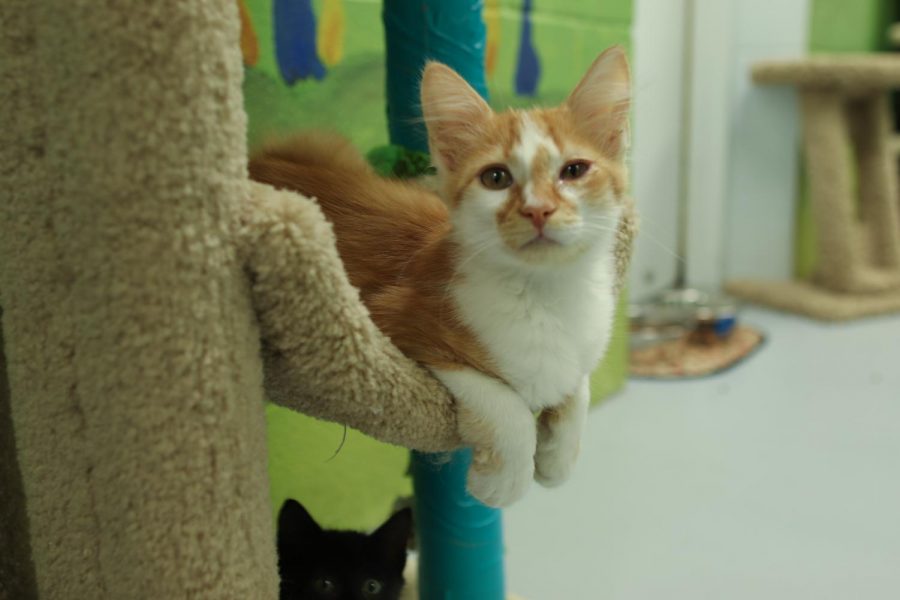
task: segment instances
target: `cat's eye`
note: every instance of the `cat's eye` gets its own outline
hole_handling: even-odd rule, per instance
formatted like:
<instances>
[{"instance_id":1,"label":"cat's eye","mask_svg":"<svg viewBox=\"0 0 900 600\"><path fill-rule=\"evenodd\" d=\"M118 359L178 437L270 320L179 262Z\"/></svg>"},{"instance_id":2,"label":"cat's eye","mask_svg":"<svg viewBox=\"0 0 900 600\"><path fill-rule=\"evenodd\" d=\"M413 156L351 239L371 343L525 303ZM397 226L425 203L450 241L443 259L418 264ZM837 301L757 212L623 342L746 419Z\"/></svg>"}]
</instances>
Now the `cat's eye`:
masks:
<instances>
[{"instance_id":1,"label":"cat's eye","mask_svg":"<svg viewBox=\"0 0 900 600\"><path fill-rule=\"evenodd\" d=\"M480 175L480 180L483 186L491 190L500 190L505 189L511 186L513 182L512 174L506 167L502 166L494 165L483 170Z\"/></svg>"},{"instance_id":2,"label":"cat's eye","mask_svg":"<svg viewBox=\"0 0 900 600\"><path fill-rule=\"evenodd\" d=\"M574 180L580 178L588 171L590 164L585 161L571 161L564 165L560 172L560 179L565 180Z\"/></svg>"},{"instance_id":3,"label":"cat's eye","mask_svg":"<svg viewBox=\"0 0 900 600\"><path fill-rule=\"evenodd\" d=\"M375 598L382 592L383 588L383 584L379 581L375 579L367 579L363 584L362 589L363 595L367 598Z\"/></svg>"},{"instance_id":4,"label":"cat's eye","mask_svg":"<svg viewBox=\"0 0 900 600\"><path fill-rule=\"evenodd\" d=\"M337 586L334 581L327 577L323 577L314 580L313 585L314 588L317 593L326 597L336 596L337 590Z\"/></svg>"}]
</instances>

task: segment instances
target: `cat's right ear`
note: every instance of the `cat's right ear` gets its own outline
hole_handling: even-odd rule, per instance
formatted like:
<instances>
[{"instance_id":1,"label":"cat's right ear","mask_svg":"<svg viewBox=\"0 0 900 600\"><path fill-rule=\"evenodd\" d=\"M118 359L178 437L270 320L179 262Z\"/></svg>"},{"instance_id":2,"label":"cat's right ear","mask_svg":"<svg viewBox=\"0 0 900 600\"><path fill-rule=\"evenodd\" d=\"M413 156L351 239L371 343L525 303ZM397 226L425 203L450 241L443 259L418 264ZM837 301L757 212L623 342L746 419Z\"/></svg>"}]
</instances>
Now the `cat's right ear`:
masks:
<instances>
[{"instance_id":1,"label":"cat's right ear","mask_svg":"<svg viewBox=\"0 0 900 600\"><path fill-rule=\"evenodd\" d=\"M297 500L289 499L284 502L279 512L277 537L279 548L294 546L307 543L311 539L318 537L322 530L305 508Z\"/></svg>"},{"instance_id":2,"label":"cat's right ear","mask_svg":"<svg viewBox=\"0 0 900 600\"><path fill-rule=\"evenodd\" d=\"M458 167L462 156L483 129L483 125L491 118L492 111L486 101L460 76L448 66L433 61L426 64L421 83L421 105L429 137L429 147L433 161L439 170L452 170Z\"/></svg>"},{"instance_id":3,"label":"cat's right ear","mask_svg":"<svg viewBox=\"0 0 900 600\"><path fill-rule=\"evenodd\" d=\"M381 555L394 562L394 567L401 572L406 563L407 547L413 528L413 517L411 508L405 508L395 513L370 536L379 549Z\"/></svg>"},{"instance_id":4,"label":"cat's right ear","mask_svg":"<svg viewBox=\"0 0 900 600\"><path fill-rule=\"evenodd\" d=\"M581 129L587 133L608 158L615 160L621 160L627 145L628 116L630 107L631 89L629 67L624 49L619 46L613 46L602 53L594 62L565 103L576 118Z\"/></svg>"}]
</instances>

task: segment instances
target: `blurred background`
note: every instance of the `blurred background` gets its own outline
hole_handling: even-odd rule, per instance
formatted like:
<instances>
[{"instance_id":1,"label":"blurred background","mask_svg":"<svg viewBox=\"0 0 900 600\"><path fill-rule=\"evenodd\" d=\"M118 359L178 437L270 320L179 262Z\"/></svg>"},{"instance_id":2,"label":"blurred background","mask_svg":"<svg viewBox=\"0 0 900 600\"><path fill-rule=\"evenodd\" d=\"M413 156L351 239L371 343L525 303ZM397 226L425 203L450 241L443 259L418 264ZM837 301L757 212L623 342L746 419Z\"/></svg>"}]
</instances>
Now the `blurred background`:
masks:
<instances>
[{"instance_id":1,"label":"blurred background","mask_svg":"<svg viewBox=\"0 0 900 600\"><path fill-rule=\"evenodd\" d=\"M481 9L487 29L486 70L491 102L497 108L561 102L599 52L613 43L627 47L634 74L632 189L643 224L609 355L593 379L594 405L580 463L572 482L557 490L536 489L506 513L507 575L511 589L532 600L625 598L894 598L900 591L900 481L896 457L900 456L900 210L894 88L900 86L899 1L872 0L485 0ZM384 45L380 0L306 0L284 14L276 0L240 0L249 142L252 148L274 135L311 127L338 129L366 151L386 144ZM325 526L364 529L380 524L397 499L410 494L407 451L273 406L268 408L273 510L288 497L298 498Z\"/></svg>"}]
</instances>

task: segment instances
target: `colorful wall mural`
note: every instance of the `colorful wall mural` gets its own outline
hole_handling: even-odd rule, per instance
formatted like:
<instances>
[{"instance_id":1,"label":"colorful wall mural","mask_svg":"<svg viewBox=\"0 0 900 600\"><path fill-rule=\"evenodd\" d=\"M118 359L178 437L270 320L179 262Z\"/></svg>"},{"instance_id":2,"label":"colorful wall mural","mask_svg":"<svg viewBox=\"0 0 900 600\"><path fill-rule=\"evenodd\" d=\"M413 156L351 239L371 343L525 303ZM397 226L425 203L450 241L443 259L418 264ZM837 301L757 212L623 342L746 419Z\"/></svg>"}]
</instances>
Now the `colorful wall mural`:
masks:
<instances>
[{"instance_id":1,"label":"colorful wall mural","mask_svg":"<svg viewBox=\"0 0 900 600\"><path fill-rule=\"evenodd\" d=\"M249 141L254 148L266 138L309 127L338 128L365 150L387 142L384 109L384 44L380 2L369 0L239 0L242 16L242 46L246 68L245 95L250 122ZM628 46L632 0L568 0L564 3L551 0L484 0L482 9L487 29L486 68L492 104L499 108L561 101L596 55L607 46L617 43Z\"/></svg>"}]
</instances>

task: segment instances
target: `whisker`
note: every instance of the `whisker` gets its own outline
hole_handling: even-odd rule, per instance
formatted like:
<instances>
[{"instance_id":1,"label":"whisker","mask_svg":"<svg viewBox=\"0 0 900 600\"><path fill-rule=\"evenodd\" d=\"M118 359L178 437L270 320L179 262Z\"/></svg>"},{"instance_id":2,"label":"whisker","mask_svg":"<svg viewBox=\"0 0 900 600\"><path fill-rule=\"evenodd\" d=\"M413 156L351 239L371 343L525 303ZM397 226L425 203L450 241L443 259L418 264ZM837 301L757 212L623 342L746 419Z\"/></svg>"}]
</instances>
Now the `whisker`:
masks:
<instances>
[{"instance_id":1,"label":"whisker","mask_svg":"<svg viewBox=\"0 0 900 600\"><path fill-rule=\"evenodd\" d=\"M488 239L485 241L480 243L475 250L470 253L456 266L457 270L461 269L475 258L491 248L497 245L496 240L492 239Z\"/></svg>"},{"instance_id":2,"label":"whisker","mask_svg":"<svg viewBox=\"0 0 900 600\"><path fill-rule=\"evenodd\" d=\"M482 254L496 245L496 240L491 237L493 236L483 235L484 241L477 240L474 245L474 249L467 253L467 254L459 263L455 265L455 271L458 272L466 265L478 256ZM442 300L446 300L451 292L452 286L448 285L445 288Z\"/></svg>"},{"instance_id":3,"label":"whisker","mask_svg":"<svg viewBox=\"0 0 900 600\"><path fill-rule=\"evenodd\" d=\"M686 259L680 255L674 250L662 242L649 231L645 229L641 229L639 236L645 238L680 263L685 263ZM591 223L586 223L584 226L587 230L596 232L611 233L618 233L618 229L607 228Z\"/></svg>"}]
</instances>

